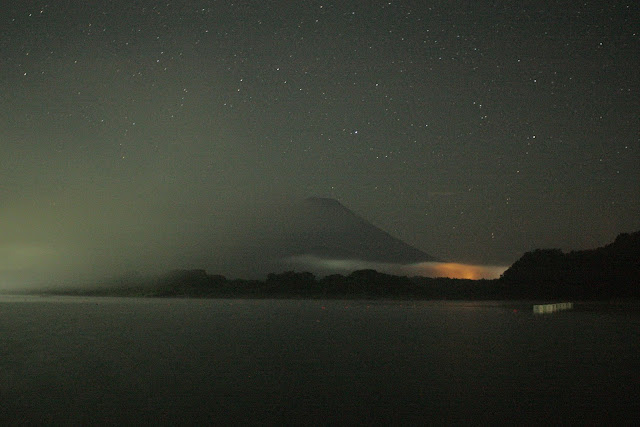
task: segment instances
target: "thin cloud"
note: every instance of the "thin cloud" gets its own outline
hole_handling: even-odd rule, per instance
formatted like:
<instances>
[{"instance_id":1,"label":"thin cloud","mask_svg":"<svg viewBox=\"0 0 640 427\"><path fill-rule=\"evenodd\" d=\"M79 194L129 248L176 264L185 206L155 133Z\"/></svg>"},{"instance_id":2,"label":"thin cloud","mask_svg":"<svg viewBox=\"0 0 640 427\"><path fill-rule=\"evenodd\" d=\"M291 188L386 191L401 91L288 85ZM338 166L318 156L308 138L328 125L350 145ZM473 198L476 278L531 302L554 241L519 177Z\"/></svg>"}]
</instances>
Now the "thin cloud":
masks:
<instances>
[{"instance_id":1,"label":"thin cloud","mask_svg":"<svg viewBox=\"0 0 640 427\"><path fill-rule=\"evenodd\" d=\"M412 264L403 264L387 263L348 259L328 259L310 255L300 255L284 259L287 264L300 269L307 269L319 274L348 274L356 270L367 269L373 269L385 273L396 275L451 278L462 279L497 279L509 266L483 265L478 265L458 263L434 262L428 262Z\"/></svg>"}]
</instances>

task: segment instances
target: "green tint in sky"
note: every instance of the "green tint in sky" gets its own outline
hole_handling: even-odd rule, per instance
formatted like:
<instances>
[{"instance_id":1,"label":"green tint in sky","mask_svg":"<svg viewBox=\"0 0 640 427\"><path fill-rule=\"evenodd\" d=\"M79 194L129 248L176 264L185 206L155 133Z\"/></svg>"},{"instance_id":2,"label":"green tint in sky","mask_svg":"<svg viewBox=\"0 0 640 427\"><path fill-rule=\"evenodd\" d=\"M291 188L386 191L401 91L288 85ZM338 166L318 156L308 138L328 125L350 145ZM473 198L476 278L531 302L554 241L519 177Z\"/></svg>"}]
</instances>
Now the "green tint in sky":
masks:
<instances>
[{"instance_id":1,"label":"green tint in sky","mask_svg":"<svg viewBox=\"0 0 640 427\"><path fill-rule=\"evenodd\" d=\"M98 272L146 267L156 268L204 260L210 252L231 252L241 234L248 241L258 225L269 227L254 206L279 203L283 198L332 197L395 236L439 258L454 262L503 265L513 263L524 251L540 247L583 249L608 243L620 232L640 230L640 25L638 1L584 2L301 1L131 1L73 2L17 1L1 8L0 27L0 253L5 254L0 271L12 277L30 269Z\"/></svg>"}]
</instances>

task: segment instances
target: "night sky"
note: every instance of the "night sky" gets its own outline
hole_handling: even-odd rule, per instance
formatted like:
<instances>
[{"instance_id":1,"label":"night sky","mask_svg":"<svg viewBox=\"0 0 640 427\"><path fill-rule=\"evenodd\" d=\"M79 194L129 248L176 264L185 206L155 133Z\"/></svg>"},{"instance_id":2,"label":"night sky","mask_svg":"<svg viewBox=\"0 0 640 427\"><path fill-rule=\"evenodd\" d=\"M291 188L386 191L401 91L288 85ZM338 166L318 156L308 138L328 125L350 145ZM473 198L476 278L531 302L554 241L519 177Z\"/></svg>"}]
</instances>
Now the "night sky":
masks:
<instances>
[{"instance_id":1,"label":"night sky","mask_svg":"<svg viewBox=\"0 0 640 427\"><path fill-rule=\"evenodd\" d=\"M441 259L461 263L509 265L531 248L587 249L611 242L618 233L640 230L640 4L636 1L386 1L59 1L20 1L2 6L0 18L0 283L58 274L178 267L190 261L179 257L185 245L200 251L224 251L237 236L269 223L257 215L266 205L312 196L334 198L387 232Z\"/></svg>"}]
</instances>

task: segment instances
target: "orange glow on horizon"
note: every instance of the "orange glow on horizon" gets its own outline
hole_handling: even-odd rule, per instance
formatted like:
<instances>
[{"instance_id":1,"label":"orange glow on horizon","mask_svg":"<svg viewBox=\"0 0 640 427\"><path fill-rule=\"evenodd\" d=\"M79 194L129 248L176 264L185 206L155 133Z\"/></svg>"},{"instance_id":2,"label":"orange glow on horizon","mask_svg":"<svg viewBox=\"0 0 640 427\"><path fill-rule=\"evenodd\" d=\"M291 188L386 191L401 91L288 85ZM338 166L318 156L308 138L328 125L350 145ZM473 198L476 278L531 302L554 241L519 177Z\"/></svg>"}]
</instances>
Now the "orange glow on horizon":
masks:
<instances>
[{"instance_id":1,"label":"orange glow on horizon","mask_svg":"<svg viewBox=\"0 0 640 427\"><path fill-rule=\"evenodd\" d=\"M289 262L295 262L303 268L314 267L318 266L347 274L353 271L363 269L372 269L389 274L438 278L467 279L475 280L484 279L497 279L509 266L487 265L479 265L448 262L427 262L412 264L400 264L371 262L359 260L341 259L325 259L311 255L305 255L289 258Z\"/></svg>"},{"instance_id":2,"label":"orange glow on horizon","mask_svg":"<svg viewBox=\"0 0 640 427\"><path fill-rule=\"evenodd\" d=\"M494 279L499 277L505 271L507 267L500 266L478 265L455 263L446 263L430 262L428 263L421 263L413 266L412 271L420 275L430 277L437 277L457 279L469 279L473 280L486 279Z\"/></svg>"},{"instance_id":3,"label":"orange glow on horizon","mask_svg":"<svg viewBox=\"0 0 640 427\"><path fill-rule=\"evenodd\" d=\"M438 277L458 278L467 279L471 279L476 280L484 277L482 270L481 272L481 267L470 265L461 264L455 263L442 263L434 267Z\"/></svg>"}]
</instances>

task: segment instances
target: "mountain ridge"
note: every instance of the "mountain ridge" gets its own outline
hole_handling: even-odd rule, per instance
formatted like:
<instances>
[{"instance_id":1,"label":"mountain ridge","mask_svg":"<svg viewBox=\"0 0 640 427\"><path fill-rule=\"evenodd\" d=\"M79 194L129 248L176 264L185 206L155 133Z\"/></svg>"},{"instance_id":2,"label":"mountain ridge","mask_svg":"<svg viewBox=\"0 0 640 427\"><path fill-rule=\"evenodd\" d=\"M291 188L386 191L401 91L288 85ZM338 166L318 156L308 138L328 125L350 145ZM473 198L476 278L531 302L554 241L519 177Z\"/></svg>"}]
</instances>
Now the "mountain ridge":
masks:
<instances>
[{"instance_id":1,"label":"mountain ridge","mask_svg":"<svg viewBox=\"0 0 640 427\"><path fill-rule=\"evenodd\" d=\"M311 197L302 201L294 210L288 221L292 231L291 238L292 247L287 256L306 255L312 255L334 259L351 259L364 261L408 264L440 260L407 243L376 226L335 199L316 197Z\"/></svg>"}]
</instances>

